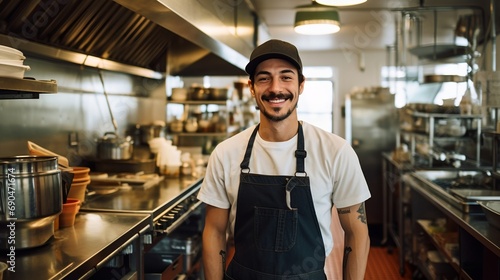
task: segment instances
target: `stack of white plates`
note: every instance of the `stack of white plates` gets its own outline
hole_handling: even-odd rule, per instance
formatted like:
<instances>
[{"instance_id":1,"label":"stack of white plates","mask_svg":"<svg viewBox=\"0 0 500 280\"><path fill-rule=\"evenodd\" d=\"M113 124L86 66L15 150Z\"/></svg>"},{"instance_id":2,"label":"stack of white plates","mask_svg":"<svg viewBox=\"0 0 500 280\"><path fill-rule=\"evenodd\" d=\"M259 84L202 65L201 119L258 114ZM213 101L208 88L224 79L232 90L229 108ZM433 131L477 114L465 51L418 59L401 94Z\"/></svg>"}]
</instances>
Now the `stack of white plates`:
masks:
<instances>
[{"instance_id":1,"label":"stack of white plates","mask_svg":"<svg viewBox=\"0 0 500 280\"><path fill-rule=\"evenodd\" d=\"M29 66L23 64L26 57L24 56L22 52L16 49L6 46L0 45L0 77L24 78L24 72L30 70Z\"/></svg>"}]
</instances>

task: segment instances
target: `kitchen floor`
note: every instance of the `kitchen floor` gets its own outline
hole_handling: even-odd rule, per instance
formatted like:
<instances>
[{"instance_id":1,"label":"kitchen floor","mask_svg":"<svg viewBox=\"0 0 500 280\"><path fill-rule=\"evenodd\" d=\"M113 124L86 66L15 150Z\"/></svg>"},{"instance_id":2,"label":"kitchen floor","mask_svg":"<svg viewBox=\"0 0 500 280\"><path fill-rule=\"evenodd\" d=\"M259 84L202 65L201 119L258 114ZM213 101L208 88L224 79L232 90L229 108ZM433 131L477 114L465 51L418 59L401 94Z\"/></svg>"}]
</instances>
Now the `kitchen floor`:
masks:
<instances>
[{"instance_id":1,"label":"kitchen floor","mask_svg":"<svg viewBox=\"0 0 500 280\"><path fill-rule=\"evenodd\" d=\"M398 254L398 250L393 250L389 252L386 247L371 247L368 259L368 263L365 275L365 280L378 280L385 279L383 280L400 279L412 279L412 271L408 264L405 268L405 273L402 277L399 271Z\"/></svg>"}]
</instances>

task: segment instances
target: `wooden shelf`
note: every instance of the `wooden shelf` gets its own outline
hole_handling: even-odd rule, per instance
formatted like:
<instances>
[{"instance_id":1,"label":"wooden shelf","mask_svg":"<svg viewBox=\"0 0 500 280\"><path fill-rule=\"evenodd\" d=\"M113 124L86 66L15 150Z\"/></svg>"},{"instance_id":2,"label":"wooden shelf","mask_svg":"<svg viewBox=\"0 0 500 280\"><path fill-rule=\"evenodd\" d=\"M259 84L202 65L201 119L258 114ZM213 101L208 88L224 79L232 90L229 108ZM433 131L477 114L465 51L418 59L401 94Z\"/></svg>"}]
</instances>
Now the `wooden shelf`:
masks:
<instances>
[{"instance_id":1,"label":"wooden shelf","mask_svg":"<svg viewBox=\"0 0 500 280\"><path fill-rule=\"evenodd\" d=\"M206 105L210 104L221 105L227 105L229 101L227 100L192 100L178 101L168 100L168 103L171 104L191 105Z\"/></svg>"}]
</instances>

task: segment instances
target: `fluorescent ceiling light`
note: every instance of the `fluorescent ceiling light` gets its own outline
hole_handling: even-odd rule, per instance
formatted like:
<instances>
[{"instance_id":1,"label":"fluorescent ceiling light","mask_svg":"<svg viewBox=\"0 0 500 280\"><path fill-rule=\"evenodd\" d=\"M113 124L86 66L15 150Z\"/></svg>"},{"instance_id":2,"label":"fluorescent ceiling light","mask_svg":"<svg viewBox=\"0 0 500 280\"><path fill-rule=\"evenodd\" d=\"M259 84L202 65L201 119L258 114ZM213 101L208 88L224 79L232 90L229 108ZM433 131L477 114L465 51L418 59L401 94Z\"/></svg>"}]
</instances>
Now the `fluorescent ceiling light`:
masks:
<instances>
[{"instance_id":1,"label":"fluorescent ceiling light","mask_svg":"<svg viewBox=\"0 0 500 280\"><path fill-rule=\"evenodd\" d=\"M319 35L337 33L340 29L340 20L338 12L335 8L324 6L314 2L310 5L306 5L297 7L296 10L294 29L297 33L301 34L310 35Z\"/></svg>"},{"instance_id":2,"label":"fluorescent ceiling light","mask_svg":"<svg viewBox=\"0 0 500 280\"><path fill-rule=\"evenodd\" d=\"M365 2L368 0L316 0L317 3L329 6L344 6L357 5Z\"/></svg>"}]
</instances>

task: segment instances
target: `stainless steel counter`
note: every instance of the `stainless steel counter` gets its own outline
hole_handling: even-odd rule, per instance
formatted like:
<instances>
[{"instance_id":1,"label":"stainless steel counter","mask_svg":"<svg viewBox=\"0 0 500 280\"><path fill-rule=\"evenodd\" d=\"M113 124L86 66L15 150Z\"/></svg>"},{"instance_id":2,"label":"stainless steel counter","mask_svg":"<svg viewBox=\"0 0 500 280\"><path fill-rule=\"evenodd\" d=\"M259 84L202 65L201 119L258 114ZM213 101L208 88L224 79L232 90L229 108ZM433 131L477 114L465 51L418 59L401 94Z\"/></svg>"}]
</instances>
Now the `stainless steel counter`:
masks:
<instances>
[{"instance_id":1,"label":"stainless steel counter","mask_svg":"<svg viewBox=\"0 0 500 280\"><path fill-rule=\"evenodd\" d=\"M135 240L139 240L139 233L149 227L148 215L140 214L96 213L89 213L79 212L77 216L73 227L61 228L55 232L54 236L48 243L36 248L15 251L15 272L7 271L4 275L4 279L78 279L85 275L89 276L99 268L108 257L123 249L124 245L131 244ZM0 254L0 261L7 262L7 252Z\"/></svg>"},{"instance_id":2,"label":"stainless steel counter","mask_svg":"<svg viewBox=\"0 0 500 280\"><path fill-rule=\"evenodd\" d=\"M415 179L412 174L408 174L404 177L404 181L410 185L414 191L418 192L419 194L430 202L454 221L458 226L462 228L498 257L500 257L500 231L489 224L486 219L485 215L478 213L466 213L458 209L453 205L421 186L421 182Z\"/></svg>"},{"instance_id":3,"label":"stainless steel counter","mask_svg":"<svg viewBox=\"0 0 500 280\"><path fill-rule=\"evenodd\" d=\"M167 178L161 181L156 185L148 188L136 187L121 188L118 192L107 195L99 195L88 198L82 206L80 211L91 212L108 212L131 213L137 213L148 214L150 217L150 223L152 227L154 223L153 220L158 218L166 211L178 202L193 194L200 188L203 178L182 177L180 178Z\"/></svg>"},{"instance_id":4,"label":"stainless steel counter","mask_svg":"<svg viewBox=\"0 0 500 280\"><path fill-rule=\"evenodd\" d=\"M152 232L154 227L154 220L158 219L179 202L194 195L201 185L202 178L168 178L163 180L156 185L148 188L138 187L121 188L118 192L105 195L95 195L87 198L76 217L75 225L71 227L61 228L55 232L54 237L45 245L35 248L15 251L15 272L8 272L4 273L4 279L75 279L91 277L97 270L101 269L110 258L129 246L133 246L134 254L138 259L137 269L141 270L137 278L141 279L142 267L143 239L140 235ZM6 262L8 257L5 251L0 256L0 261Z\"/></svg>"}]
</instances>

